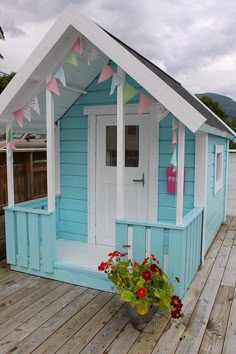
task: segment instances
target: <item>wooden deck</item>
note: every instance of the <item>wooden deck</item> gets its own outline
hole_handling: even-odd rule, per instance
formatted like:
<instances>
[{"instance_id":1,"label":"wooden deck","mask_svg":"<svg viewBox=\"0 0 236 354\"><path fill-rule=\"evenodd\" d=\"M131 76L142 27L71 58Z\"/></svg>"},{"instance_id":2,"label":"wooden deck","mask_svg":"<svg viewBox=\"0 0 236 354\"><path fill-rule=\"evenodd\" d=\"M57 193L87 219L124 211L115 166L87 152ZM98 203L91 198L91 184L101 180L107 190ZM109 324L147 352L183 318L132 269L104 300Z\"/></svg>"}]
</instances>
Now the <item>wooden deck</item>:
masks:
<instances>
[{"instance_id":1,"label":"wooden deck","mask_svg":"<svg viewBox=\"0 0 236 354\"><path fill-rule=\"evenodd\" d=\"M32 353L58 353L63 354L76 353L112 353L116 354L125 353L142 354L154 353L169 354L212 353L236 354L236 292L235 288L236 276L236 218L227 218L226 224L222 226L206 258L204 265L194 279L184 299L184 308L185 316L180 327L170 326L169 318L167 314L156 313L153 319L141 332L135 329L129 322L125 309L118 296L112 294L28 275L11 271L2 263L0 270L0 353L19 353L23 354Z\"/></svg>"}]
</instances>

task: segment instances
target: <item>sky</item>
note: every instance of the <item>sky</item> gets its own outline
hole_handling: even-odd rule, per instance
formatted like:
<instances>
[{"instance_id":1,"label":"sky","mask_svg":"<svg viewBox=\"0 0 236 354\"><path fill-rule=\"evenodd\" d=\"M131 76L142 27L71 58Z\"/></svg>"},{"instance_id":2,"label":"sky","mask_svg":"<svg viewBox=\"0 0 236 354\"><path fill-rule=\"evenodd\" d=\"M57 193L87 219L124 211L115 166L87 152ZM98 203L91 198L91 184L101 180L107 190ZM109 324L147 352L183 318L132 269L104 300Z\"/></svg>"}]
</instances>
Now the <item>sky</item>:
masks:
<instances>
[{"instance_id":1,"label":"sky","mask_svg":"<svg viewBox=\"0 0 236 354\"><path fill-rule=\"evenodd\" d=\"M190 0L93 0L0 0L0 24L5 34L5 41L0 41L0 53L4 56L4 60L0 60L0 71L7 73L18 70L65 8L70 3L76 3L84 14L93 18L96 22L145 56L178 81L192 93L214 92L228 96L236 100L236 0L200 0L196 1Z\"/></svg>"}]
</instances>

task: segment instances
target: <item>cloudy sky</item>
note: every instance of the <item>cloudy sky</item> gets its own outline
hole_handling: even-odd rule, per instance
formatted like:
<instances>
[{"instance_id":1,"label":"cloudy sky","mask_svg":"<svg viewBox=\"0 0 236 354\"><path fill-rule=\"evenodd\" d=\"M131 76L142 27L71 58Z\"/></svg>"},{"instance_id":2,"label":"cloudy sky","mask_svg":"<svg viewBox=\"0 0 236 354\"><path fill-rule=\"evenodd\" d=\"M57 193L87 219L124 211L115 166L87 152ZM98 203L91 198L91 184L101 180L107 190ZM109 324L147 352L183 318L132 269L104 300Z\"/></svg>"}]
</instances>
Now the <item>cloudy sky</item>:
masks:
<instances>
[{"instance_id":1,"label":"cloudy sky","mask_svg":"<svg viewBox=\"0 0 236 354\"><path fill-rule=\"evenodd\" d=\"M26 0L1 0L0 11L0 23L5 33L6 41L0 41L0 53L4 55L4 60L0 60L0 71L6 72L17 71L54 22L60 15L68 3L75 3L80 5L82 13L91 17L98 23L148 58L180 82L192 93L205 92L215 92L226 95L236 99L236 5L235 0L200 0L196 1L190 0L94 0L42 0L38 1Z\"/></svg>"}]
</instances>

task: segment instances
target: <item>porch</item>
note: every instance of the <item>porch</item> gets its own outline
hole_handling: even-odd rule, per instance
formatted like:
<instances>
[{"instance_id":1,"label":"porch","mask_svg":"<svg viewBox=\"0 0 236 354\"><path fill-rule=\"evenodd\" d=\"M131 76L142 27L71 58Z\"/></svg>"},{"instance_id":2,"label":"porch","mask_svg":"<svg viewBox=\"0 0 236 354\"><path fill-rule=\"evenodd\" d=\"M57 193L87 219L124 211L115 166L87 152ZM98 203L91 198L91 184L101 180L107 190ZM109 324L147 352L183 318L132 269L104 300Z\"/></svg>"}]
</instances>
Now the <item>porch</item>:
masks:
<instances>
[{"instance_id":1,"label":"porch","mask_svg":"<svg viewBox=\"0 0 236 354\"><path fill-rule=\"evenodd\" d=\"M69 240L58 237L58 221L60 197L57 196L55 212L48 211L47 198L19 203L12 207L5 207L7 251L7 260L12 269L36 275L102 290L111 291L111 284L103 273L98 271L97 267L100 262L107 259L107 254L115 249L109 246L95 245L84 242ZM202 222L203 208L195 208L183 217L183 224L130 220L120 218L116 220L115 245L116 250L122 250L122 245L129 243L131 247L129 253L129 258L141 262L147 255L155 254L161 266L171 279L180 278L180 282L175 285L175 292L182 297L188 288L201 263Z\"/></svg>"},{"instance_id":2,"label":"porch","mask_svg":"<svg viewBox=\"0 0 236 354\"><path fill-rule=\"evenodd\" d=\"M193 354L202 353L212 354L221 353L234 354L236 345L235 336L235 290L236 275L235 270L236 218L228 217L225 224L220 229L205 259L205 263L195 277L184 298L184 310L185 316L181 325L177 330L174 326L170 327L169 316L157 312L151 322L140 332L133 328L128 319L123 304L116 295L56 281L10 271L2 263L0 269L0 348L1 353L60 353L120 353L163 353L167 354L180 353L189 353Z\"/></svg>"}]
</instances>

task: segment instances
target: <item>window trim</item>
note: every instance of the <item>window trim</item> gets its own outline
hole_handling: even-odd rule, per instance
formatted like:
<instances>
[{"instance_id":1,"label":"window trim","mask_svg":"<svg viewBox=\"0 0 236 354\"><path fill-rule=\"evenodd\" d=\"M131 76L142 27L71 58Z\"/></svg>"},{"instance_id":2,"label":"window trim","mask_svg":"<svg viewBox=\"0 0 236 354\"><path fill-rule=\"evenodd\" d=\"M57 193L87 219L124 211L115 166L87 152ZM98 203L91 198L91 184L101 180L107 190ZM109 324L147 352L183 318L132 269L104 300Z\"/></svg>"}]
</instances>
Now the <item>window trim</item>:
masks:
<instances>
[{"instance_id":1,"label":"window trim","mask_svg":"<svg viewBox=\"0 0 236 354\"><path fill-rule=\"evenodd\" d=\"M215 145L215 172L214 185L214 189L215 195L222 189L223 183L223 161L224 145ZM221 157L221 166L218 167L218 160L217 158L219 154ZM220 173L218 180L217 179L217 175ZM218 168L219 170L217 174L217 172Z\"/></svg>"}]
</instances>

